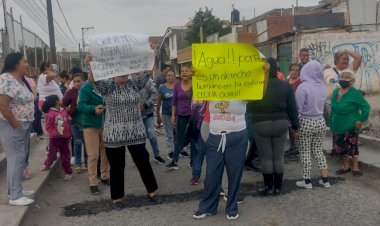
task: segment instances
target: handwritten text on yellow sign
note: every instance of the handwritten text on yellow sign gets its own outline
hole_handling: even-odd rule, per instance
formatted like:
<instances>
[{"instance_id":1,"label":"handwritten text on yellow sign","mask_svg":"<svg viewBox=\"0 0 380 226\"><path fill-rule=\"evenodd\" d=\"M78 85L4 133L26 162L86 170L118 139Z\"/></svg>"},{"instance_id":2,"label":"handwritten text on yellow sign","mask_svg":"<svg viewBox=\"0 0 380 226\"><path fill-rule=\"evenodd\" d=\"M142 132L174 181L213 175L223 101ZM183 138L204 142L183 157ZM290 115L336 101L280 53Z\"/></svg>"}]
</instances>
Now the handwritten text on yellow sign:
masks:
<instances>
[{"instance_id":1,"label":"handwritten text on yellow sign","mask_svg":"<svg viewBox=\"0 0 380 226\"><path fill-rule=\"evenodd\" d=\"M256 48L247 44L239 43L210 43L206 44L192 44L192 64L194 69L193 86L193 98L196 100L255 100L262 99L264 84L264 71L263 67L265 63L265 59L261 57Z\"/></svg>"}]
</instances>

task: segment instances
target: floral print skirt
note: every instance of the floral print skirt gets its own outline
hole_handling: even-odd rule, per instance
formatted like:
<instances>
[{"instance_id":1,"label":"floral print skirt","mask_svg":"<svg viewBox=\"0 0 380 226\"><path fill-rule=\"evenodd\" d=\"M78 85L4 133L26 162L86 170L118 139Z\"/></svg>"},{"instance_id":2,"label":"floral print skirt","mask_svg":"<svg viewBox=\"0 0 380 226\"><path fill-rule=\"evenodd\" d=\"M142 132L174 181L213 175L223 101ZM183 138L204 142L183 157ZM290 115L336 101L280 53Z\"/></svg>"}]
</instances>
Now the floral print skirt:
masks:
<instances>
[{"instance_id":1,"label":"floral print skirt","mask_svg":"<svg viewBox=\"0 0 380 226\"><path fill-rule=\"evenodd\" d=\"M357 129L352 129L344 134L340 134L340 135L335 134L333 135L334 149L335 152L341 155L348 155L350 156L359 155L358 145L358 141L359 133Z\"/></svg>"}]
</instances>

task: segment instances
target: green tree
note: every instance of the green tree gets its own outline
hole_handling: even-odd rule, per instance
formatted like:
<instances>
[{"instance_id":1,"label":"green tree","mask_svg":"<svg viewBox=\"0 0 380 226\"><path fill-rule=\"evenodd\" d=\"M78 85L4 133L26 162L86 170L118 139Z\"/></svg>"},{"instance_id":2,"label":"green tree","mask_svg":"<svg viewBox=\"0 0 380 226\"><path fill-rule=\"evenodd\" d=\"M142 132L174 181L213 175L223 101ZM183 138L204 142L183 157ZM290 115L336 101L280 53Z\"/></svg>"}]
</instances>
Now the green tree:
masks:
<instances>
[{"instance_id":1,"label":"green tree","mask_svg":"<svg viewBox=\"0 0 380 226\"><path fill-rule=\"evenodd\" d=\"M200 27L202 26L203 30L203 34L204 40L205 41L206 37L212 34L217 33L221 36L225 35L231 32L231 28L229 27L225 27L222 21L218 18L212 14L212 9L207 8L206 6L204 11L201 7L197 12L196 11L192 21L192 25L190 26L188 31L186 35L186 40L190 42L191 44L194 43L200 43Z\"/></svg>"}]
</instances>

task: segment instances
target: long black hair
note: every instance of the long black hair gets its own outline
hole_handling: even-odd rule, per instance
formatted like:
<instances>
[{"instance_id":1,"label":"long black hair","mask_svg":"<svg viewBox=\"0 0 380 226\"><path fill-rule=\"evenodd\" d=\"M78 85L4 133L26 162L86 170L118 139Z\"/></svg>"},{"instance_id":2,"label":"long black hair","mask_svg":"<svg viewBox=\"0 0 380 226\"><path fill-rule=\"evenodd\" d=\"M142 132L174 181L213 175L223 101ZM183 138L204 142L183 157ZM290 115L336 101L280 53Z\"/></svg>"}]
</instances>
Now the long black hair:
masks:
<instances>
[{"instance_id":1,"label":"long black hair","mask_svg":"<svg viewBox=\"0 0 380 226\"><path fill-rule=\"evenodd\" d=\"M17 52L15 53L11 53L7 55L4 61L4 66L1 72L1 74L11 72L15 70L17 66L23 58L24 56L21 52Z\"/></svg>"},{"instance_id":2,"label":"long black hair","mask_svg":"<svg viewBox=\"0 0 380 226\"><path fill-rule=\"evenodd\" d=\"M48 113L50 109L51 108L56 106L56 102L59 101L59 97L56 95L50 95L45 98L45 101L42 107L42 111L45 113Z\"/></svg>"}]
</instances>

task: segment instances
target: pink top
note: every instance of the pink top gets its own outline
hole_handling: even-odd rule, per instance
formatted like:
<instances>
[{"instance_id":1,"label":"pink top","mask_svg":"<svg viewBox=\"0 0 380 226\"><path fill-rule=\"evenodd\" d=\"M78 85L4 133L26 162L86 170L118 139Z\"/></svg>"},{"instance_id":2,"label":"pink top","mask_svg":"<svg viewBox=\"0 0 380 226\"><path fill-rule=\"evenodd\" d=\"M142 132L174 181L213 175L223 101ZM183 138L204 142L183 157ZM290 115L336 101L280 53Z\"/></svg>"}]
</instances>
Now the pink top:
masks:
<instances>
[{"instance_id":1,"label":"pink top","mask_svg":"<svg viewBox=\"0 0 380 226\"><path fill-rule=\"evenodd\" d=\"M71 136L71 131L69 123L69 116L67 112L62 108L59 110L55 108L51 108L47 114L46 115L46 129L48 133L49 138L70 138Z\"/></svg>"}]
</instances>

